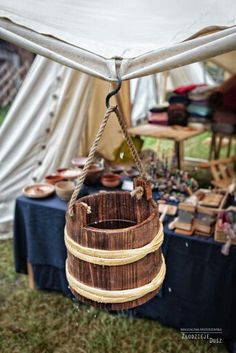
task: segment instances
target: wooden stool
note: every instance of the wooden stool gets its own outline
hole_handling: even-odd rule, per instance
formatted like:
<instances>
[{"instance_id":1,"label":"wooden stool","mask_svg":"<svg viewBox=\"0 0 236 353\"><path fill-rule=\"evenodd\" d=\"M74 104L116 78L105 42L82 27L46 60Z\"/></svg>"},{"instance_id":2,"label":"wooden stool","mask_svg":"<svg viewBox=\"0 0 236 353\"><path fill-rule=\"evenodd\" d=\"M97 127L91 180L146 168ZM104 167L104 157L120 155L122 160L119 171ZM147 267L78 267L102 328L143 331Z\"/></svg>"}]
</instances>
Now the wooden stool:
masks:
<instances>
[{"instance_id":1,"label":"wooden stool","mask_svg":"<svg viewBox=\"0 0 236 353\"><path fill-rule=\"evenodd\" d=\"M234 161L236 161L236 157L230 157L230 158L214 160L208 162L203 164L202 165L203 168L209 167L211 171L213 178L211 182L214 186L225 189L229 186L236 177L236 175L234 169Z\"/></svg>"}]
</instances>

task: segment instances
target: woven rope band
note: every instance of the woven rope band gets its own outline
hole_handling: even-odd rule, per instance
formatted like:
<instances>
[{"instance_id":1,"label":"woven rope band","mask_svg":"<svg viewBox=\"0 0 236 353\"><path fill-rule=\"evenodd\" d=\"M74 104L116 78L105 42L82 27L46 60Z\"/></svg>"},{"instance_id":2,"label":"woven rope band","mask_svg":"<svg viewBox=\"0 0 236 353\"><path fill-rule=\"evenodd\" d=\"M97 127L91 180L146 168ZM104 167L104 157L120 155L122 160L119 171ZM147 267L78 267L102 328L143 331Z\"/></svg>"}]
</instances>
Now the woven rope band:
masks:
<instances>
[{"instance_id":1,"label":"woven rope band","mask_svg":"<svg viewBox=\"0 0 236 353\"><path fill-rule=\"evenodd\" d=\"M115 266L129 264L137 261L141 259L146 256L146 255L159 249L163 241L163 227L161 223L160 224L159 231L151 242L140 248L121 250L104 250L85 247L80 245L70 238L65 227L65 244L69 252L74 256L84 261L92 263L98 265Z\"/></svg>"},{"instance_id":2,"label":"woven rope band","mask_svg":"<svg viewBox=\"0 0 236 353\"><path fill-rule=\"evenodd\" d=\"M149 293L159 288L161 285L164 279L166 271L165 260L162 254L162 262L161 267L155 278L149 283L143 286L131 289L125 290L116 290L112 291L108 290L104 290L100 288L97 288L86 285L84 283L80 282L69 273L68 269L67 260L66 263L66 274L68 282L69 282L70 288L80 295L88 299L101 303L122 303L135 300L140 298Z\"/></svg>"}]
</instances>

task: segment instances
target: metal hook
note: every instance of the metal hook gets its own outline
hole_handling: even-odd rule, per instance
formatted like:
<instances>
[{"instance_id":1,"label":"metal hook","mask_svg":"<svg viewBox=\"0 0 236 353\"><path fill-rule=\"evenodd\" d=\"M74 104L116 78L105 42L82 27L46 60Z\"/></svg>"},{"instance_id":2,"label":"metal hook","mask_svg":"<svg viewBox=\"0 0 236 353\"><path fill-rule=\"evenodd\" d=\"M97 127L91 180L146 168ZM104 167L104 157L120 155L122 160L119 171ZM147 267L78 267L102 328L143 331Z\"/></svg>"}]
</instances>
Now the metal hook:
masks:
<instances>
[{"instance_id":1,"label":"metal hook","mask_svg":"<svg viewBox=\"0 0 236 353\"><path fill-rule=\"evenodd\" d=\"M122 83L122 81L120 76L118 73L117 78L117 80L118 84L116 88L110 92L108 94L106 97L106 106L108 110L110 107L110 100L113 95L117 94L121 87Z\"/></svg>"}]
</instances>

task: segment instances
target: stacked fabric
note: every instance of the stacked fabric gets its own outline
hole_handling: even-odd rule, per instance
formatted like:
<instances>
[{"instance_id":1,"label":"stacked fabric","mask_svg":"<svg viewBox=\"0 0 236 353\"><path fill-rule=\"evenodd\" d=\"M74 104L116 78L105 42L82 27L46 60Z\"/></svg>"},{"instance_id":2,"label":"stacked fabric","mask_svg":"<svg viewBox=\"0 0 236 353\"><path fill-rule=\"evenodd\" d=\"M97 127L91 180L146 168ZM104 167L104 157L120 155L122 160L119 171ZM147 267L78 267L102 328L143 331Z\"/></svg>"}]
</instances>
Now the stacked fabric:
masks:
<instances>
[{"instance_id":1,"label":"stacked fabric","mask_svg":"<svg viewBox=\"0 0 236 353\"><path fill-rule=\"evenodd\" d=\"M216 87L208 86L204 85L196 88L190 92L189 93L188 95L190 103L187 108L187 109L189 116L188 121L189 125L194 126L201 126L202 124L202 127L210 126L211 123L212 113L211 109L209 105L209 98L212 92L215 88Z\"/></svg>"},{"instance_id":2,"label":"stacked fabric","mask_svg":"<svg viewBox=\"0 0 236 353\"><path fill-rule=\"evenodd\" d=\"M168 119L167 108L166 103L165 105L158 107L157 107L150 109L148 116L148 122L152 124L155 124L164 126L168 125Z\"/></svg>"},{"instance_id":3,"label":"stacked fabric","mask_svg":"<svg viewBox=\"0 0 236 353\"><path fill-rule=\"evenodd\" d=\"M191 84L193 85L182 86L175 89L169 100L170 105L168 109L168 114L169 118L168 122L170 126L175 124L184 126L189 125L195 128L201 128L210 127L211 117L211 109L209 105L209 97L215 88L212 86L208 86L204 84Z\"/></svg>"},{"instance_id":4,"label":"stacked fabric","mask_svg":"<svg viewBox=\"0 0 236 353\"><path fill-rule=\"evenodd\" d=\"M190 85L186 86L182 86L175 89L173 93L170 97L169 99L168 118L168 124L171 125L177 125L186 126L187 124L188 114L187 109L188 103L189 105L188 92L190 91L196 87L196 85Z\"/></svg>"}]
</instances>

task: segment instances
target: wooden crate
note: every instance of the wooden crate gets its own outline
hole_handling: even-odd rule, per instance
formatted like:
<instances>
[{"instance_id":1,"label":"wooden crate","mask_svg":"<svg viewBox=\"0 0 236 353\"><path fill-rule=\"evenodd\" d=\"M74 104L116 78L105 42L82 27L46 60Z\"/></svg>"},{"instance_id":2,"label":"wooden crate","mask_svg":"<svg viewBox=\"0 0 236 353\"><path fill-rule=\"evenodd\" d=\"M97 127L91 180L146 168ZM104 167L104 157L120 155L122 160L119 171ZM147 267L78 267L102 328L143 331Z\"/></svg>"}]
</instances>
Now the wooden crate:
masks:
<instances>
[{"instance_id":1,"label":"wooden crate","mask_svg":"<svg viewBox=\"0 0 236 353\"><path fill-rule=\"evenodd\" d=\"M218 222L216 222L215 230L214 235L214 240L221 243L225 243L227 241L226 236L222 229L218 226ZM221 203L220 208L224 209L228 207L229 197L230 197L229 193L226 193ZM232 240L232 244L236 245L236 240Z\"/></svg>"}]
</instances>

